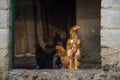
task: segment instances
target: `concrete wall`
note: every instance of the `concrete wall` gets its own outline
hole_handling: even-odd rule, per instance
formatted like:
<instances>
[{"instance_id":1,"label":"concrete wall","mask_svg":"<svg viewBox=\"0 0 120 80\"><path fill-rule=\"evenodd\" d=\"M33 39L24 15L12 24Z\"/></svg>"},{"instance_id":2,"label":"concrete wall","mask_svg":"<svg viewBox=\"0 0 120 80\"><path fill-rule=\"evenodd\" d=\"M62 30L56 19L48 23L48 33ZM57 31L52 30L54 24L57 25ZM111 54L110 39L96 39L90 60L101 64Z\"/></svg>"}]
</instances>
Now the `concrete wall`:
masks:
<instances>
[{"instance_id":1,"label":"concrete wall","mask_svg":"<svg viewBox=\"0 0 120 80\"><path fill-rule=\"evenodd\" d=\"M80 50L82 50L82 54L84 58L81 60L84 60L86 62L95 62L99 63L101 62L100 51L100 14L101 4L101 0L76 0L76 14L77 24L81 27L79 31L78 31L81 42L82 49Z\"/></svg>"},{"instance_id":2,"label":"concrete wall","mask_svg":"<svg viewBox=\"0 0 120 80\"><path fill-rule=\"evenodd\" d=\"M101 27L102 25L101 34L101 43L102 51L101 49L102 62L102 66L105 67L109 66L112 67L119 67L120 69L120 0L103 0L102 3L101 18Z\"/></svg>"},{"instance_id":3,"label":"concrete wall","mask_svg":"<svg viewBox=\"0 0 120 80\"><path fill-rule=\"evenodd\" d=\"M0 0L0 71L3 70L4 70L8 69L9 63L9 55L11 51L10 50L11 46L10 48L10 41L11 37L10 33L11 35L10 29L11 31L10 22L10 0Z\"/></svg>"}]
</instances>

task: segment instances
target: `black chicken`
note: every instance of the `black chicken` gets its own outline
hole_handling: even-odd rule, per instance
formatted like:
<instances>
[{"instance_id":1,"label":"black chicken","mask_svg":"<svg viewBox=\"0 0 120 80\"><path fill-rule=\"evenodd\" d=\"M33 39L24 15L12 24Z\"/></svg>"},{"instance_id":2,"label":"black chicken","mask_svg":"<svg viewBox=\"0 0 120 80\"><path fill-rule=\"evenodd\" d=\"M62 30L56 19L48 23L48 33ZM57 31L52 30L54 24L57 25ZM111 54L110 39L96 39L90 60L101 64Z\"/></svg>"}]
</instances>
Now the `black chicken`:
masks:
<instances>
[{"instance_id":1,"label":"black chicken","mask_svg":"<svg viewBox=\"0 0 120 80\"><path fill-rule=\"evenodd\" d=\"M52 69L53 63L53 58L56 53L56 50L55 49L50 52L51 53L48 53L45 51L43 49L40 45L36 44L34 45L36 52L36 62L38 65L40 70L41 69Z\"/></svg>"}]
</instances>

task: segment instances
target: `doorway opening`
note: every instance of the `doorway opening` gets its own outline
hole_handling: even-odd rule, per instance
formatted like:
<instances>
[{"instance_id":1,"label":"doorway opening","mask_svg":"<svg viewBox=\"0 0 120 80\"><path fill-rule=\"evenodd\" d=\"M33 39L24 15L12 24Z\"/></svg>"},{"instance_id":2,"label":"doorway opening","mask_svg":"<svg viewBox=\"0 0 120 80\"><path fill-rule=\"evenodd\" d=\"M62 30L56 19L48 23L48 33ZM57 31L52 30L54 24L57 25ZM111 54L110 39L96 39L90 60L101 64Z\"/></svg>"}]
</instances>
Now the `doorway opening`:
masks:
<instances>
[{"instance_id":1,"label":"doorway opening","mask_svg":"<svg viewBox=\"0 0 120 80\"><path fill-rule=\"evenodd\" d=\"M61 38L66 39L69 37L69 31L70 27L76 24L76 17L75 0L25 0L27 1L21 0L16 0L15 3L15 40L14 60L14 68L26 68L28 69L35 68L36 65L35 56L35 48L32 46L37 43L38 44L42 46L43 46L45 42L45 44L52 44L52 33L53 31L57 31L59 34ZM48 52L52 49L44 49Z\"/></svg>"},{"instance_id":2,"label":"doorway opening","mask_svg":"<svg viewBox=\"0 0 120 80\"><path fill-rule=\"evenodd\" d=\"M101 59L100 52L101 48L100 43L100 20L101 0L55 0L15 0L15 41L14 60L14 68L34 69L36 68L35 52L35 48L32 46L37 43L43 47L44 47L44 44L52 44L53 42L52 33L53 31L57 31L59 33L60 37L67 40L69 37L69 29L76 24L77 24L81 27L79 31L78 30L79 37L81 41L81 50L82 56L80 60L81 64L82 64L82 68L101 68ZM44 48L45 51L48 52L52 49Z\"/></svg>"}]
</instances>

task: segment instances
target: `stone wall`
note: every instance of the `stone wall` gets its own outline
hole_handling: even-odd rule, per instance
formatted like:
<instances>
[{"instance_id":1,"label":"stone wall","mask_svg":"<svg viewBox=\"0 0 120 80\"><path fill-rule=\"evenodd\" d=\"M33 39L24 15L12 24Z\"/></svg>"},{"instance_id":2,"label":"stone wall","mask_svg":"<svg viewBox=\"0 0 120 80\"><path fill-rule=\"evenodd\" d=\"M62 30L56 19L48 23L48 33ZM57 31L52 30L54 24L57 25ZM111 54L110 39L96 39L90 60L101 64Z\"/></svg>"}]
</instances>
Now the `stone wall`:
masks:
<instances>
[{"instance_id":1,"label":"stone wall","mask_svg":"<svg viewBox=\"0 0 120 80\"><path fill-rule=\"evenodd\" d=\"M101 49L102 47L101 51L102 61L102 66L107 68L107 67L111 68L110 67L114 68L112 67L116 68L120 68L120 0L102 0L102 4L101 17Z\"/></svg>"},{"instance_id":2,"label":"stone wall","mask_svg":"<svg viewBox=\"0 0 120 80\"><path fill-rule=\"evenodd\" d=\"M0 72L0 80L120 80L120 73L119 71L111 70L109 72L105 72L101 70L94 69L88 70L60 70L62 69L58 70L46 70L48 69L41 70L22 70L14 69L16 70L6 71L1 74Z\"/></svg>"},{"instance_id":3,"label":"stone wall","mask_svg":"<svg viewBox=\"0 0 120 80\"><path fill-rule=\"evenodd\" d=\"M9 64L9 60L10 48L10 37L11 39L10 33L11 35L10 30L10 15L9 17L10 13L10 3L9 5L10 1L11 0L0 0L0 71L8 69Z\"/></svg>"},{"instance_id":4,"label":"stone wall","mask_svg":"<svg viewBox=\"0 0 120 80\"><path fill-rule=\"evenodd\" d=\"M75 70L60 70L62 69L58 70L49 70L43 69L45 70L13 70L4 72L1 76L2 80L95 80L98 78L94 79L94 75L99 73L102 71L100 70L95 70L97 69L89 70L77 70L79 71ZM101 80L100 78L99 80Z\"/></svg>"}]
</instances>

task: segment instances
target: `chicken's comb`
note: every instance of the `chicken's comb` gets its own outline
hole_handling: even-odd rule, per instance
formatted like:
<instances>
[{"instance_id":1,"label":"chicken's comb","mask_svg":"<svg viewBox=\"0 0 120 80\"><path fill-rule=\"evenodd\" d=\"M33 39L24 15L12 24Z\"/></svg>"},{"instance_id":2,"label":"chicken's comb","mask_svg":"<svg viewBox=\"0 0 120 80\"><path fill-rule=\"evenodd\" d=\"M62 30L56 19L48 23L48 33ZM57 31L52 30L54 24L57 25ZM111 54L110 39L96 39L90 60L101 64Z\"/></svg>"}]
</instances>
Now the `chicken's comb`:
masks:
<instances>
[{"instance_id":1,"label":"chicken's comb","mask_svg":"<svg viewBox=\"0 0 120 80\"><path fill-rule=\"evenodd\" d=\"M58 42L57 45L61 45L62 47L62 43L60 42Z\"/></svg>"}]
</instances>

